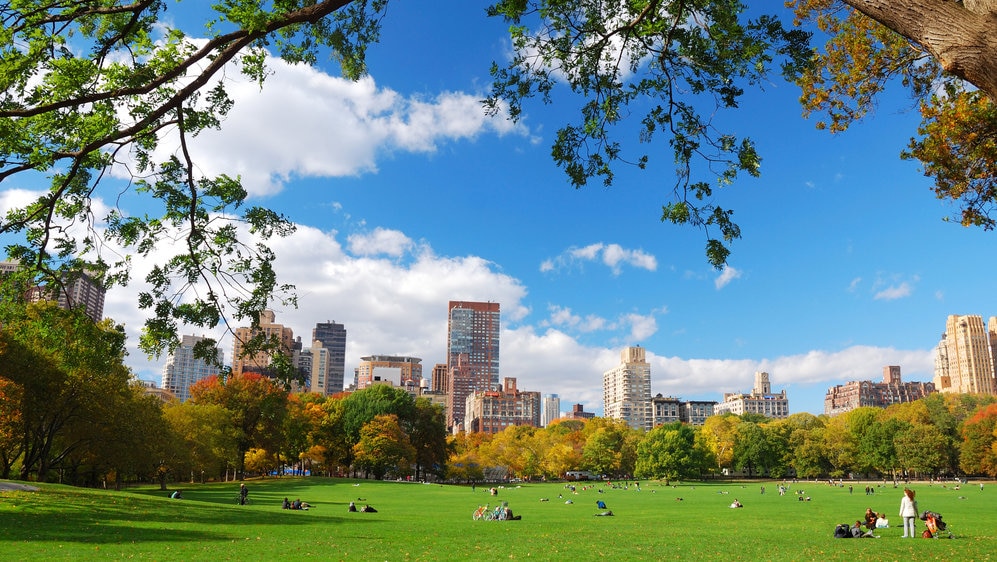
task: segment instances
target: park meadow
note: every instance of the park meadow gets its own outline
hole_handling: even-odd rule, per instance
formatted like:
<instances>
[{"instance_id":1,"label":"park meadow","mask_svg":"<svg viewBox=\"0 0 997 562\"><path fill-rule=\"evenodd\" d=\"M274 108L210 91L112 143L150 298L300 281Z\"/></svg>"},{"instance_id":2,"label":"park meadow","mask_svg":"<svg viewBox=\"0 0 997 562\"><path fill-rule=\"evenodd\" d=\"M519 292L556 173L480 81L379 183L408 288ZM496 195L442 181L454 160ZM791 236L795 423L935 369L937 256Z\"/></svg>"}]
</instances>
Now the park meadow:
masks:
<instances>
[{"instance_id":1,"label":"park meadow","mask_svg":"<svg viewBox=\"0 0 997 562\"><path fill-rule=\"evenodd\" d=\"M40 484L37 491L0 491L0 551L5 560L102 559L189 560L273 560L306 558L320 560L665 560L901 560L906 559L991 560L994 556L997 532L997 510L993 508L997 485L915 482L910 485L916 492L920 509L941 513L950 533L939 539L903 539L898 510L902 487L889 482L791 482L785 495L778 494L779 481L663 482L517 483L498 485L469 486L301 477L248 480L250 504L237 505L237 482L182 485L183 500L174 500L158 487L139 487L118 491ZM866 508L887 514L891 527L877 530L878 539L834 539L834 525L859 520ZM475 521L471 516L480 505L495 506L506 502L521 521ZM310 503L309 510L285 510L280 507L285 497ZM377 513L348 512L349 502L376 507ZM729 508L735 498L745 507ZM918 520L918 533L926 527ZM596 516L610 510L613 516Z\"/></svg>"}]
</instances>

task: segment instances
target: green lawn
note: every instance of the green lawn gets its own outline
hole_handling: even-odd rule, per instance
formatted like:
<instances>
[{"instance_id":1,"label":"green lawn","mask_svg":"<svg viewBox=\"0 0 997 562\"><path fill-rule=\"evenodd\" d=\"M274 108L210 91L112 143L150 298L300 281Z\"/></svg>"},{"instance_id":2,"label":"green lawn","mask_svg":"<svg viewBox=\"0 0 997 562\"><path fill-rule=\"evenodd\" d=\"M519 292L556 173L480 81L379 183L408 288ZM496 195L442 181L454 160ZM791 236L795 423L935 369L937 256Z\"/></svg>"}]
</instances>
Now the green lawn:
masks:
<instances>
[{"instance_id":1,"label":"green lawn","mask_svg":"<svg viewBox=\"0 0 997 562\"><path fill-rule=\"evenodd\" d=\"M285 478L249 482L251 506L236 505L237 483L183 486L184 500L170 500L159 489L145 488L119 492L41 485L37 492L0 491L0 556L3 560L130 558L158 560L270 560L308 558L323 560L594 560L607 558L623 560L901 560L905 559L990 560L997 551L997 510L994 506L997 485L988 484L982 492L976 483L959 490L939 485L915 484L920 508L941 512L956 540L902 539L897 513L901 492L889 485L866 497L861 482L853 490L814 483L793 484L787 496L778 496L776 482L765 482L766 494L760 494L760 483L684 484L674 487L642 481L641 488L567 491L562 484L527 484L502 487L495 498L483 487L467 487L308 478ZM887 514L893 527L880 531L881 539L832 539L834 524L859 519L867 507ZM495 503L506 500L522 521L474 521L471 516L478 504ZM315 507L307 511L286 511L279 508L284 497L304 499ZM379 513L348 513L349 501L375 506ZM596 517L598 499L604 500L614 517ZM746 506L741 510L727 507L735 497ZM810 502L797 501L797 489L812 497Z\"/></svg>"}]
</instances>

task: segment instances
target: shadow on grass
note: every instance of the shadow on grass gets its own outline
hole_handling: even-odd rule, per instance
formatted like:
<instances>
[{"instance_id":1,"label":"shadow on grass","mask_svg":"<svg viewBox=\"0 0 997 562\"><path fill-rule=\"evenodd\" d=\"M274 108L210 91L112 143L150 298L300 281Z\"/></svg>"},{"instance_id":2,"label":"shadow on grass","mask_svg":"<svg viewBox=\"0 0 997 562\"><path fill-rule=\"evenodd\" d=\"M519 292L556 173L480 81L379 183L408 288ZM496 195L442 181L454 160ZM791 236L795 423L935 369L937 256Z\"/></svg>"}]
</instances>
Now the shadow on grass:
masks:
<instances>
[{"instance_id":1,"label":"shadow on grass","mask_svg":"<svg viewBox=\"0 0 997 562\"><path fill-rule=\"evenodd\" d=\"M299 526L314 525L316 517L331 525L345 522L346 517L332 515L333 504L317 505L306 512L280 510L283 495L290 494L297 486L288 486L251 495L255 503L247 506L236 505L237 488L218 487L184 490L184 500L170 500L166 491L145 490L123 494L100 490L63 489L53 485L36 492L0 492L0 542L60 541L87 544L105 544L196 541L201 542L233 541L243 537L231 530L262 525Z\"/></svg>"}]
</instances>

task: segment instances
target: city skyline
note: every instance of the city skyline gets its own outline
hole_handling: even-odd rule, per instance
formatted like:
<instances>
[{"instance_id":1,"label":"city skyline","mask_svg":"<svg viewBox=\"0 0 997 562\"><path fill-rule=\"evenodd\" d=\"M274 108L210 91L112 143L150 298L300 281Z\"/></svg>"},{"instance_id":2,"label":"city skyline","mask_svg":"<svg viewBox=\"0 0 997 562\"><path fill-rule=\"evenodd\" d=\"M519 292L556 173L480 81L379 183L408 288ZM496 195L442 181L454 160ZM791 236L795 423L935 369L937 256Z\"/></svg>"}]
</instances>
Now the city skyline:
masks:
<instances>
[{"instance_id":1,"label":"city skyline","mask_svg":"<svg viewBox=\"0 0 997 562\"><path fill-rule=\"evenodd\" d=\"M551 160L550 147L558 128L574 119L579 101L556 87L554 105L529 102L519 123L485 115L479 102L487 93L490 62L509 60L507 25L472 3L442 0L435 11L394 3L384 21L383 42L368 49L370 75L356 83L338 79L334 62L323 58L315 68L272 61L265 89L231 71L225 74L235 104L220 130L201 133L190 147L200 171L241 176L251 204L270 206L296 223L296 233L271 243L279 282L297 286L298 308L270 302L282 322L304 336L315 323L332 317L347 327L346 373L370 353L422 357L426 367L446 360L447 300L502 302L502 377L515 377L521 388L559 394L564 405L582 404L588 412L602 412L602 373L616 364L623 347L642 345L652 369L652 392L692 401L750 389L754 372L768 372L790 399L790 412L821 413L827 388L851 380L877 380L884 365L900 365L906 381L932 381L936 347L949 314L991 314L993 266L989 259L997 234L942 221L958 210L935 198L917 163L898 158L921 121L917 109L902 93L891 91L865 120L834 136L801 117L798 87L778 79L749 89L738 110L716 114L717 125L754 139L761 157L760 178L744 178L716 190L717 202L734 210L743 238L734 242L728 266L716 271L705 261L705 232L661 223L662 205L669 200L675 179L666 144L640 145L632 122L619 125L624 148L656 152L647 169L619 167L614 185L573 188ZM129 337L129 364L143 380L157 380L165 357L149 359L136 348L145 313L135 305L146 274L164 258L156 251L147 259L134 258L131 286L108 291L104 314L124 324ZM117 203L129 217L150 211L129 191L121 174L107 174L108 189L97 193L96 220ZM33 200L43 183L26 177L2 182L0 212ZM181 326L180 333L222 337L221 332ZM220 341L227 355L233 349L230 335ZM770 10L789 19L792 15L779 4ZM165 16L181 17L190 11L178 8Z\"/></svg>"}]
</instances>

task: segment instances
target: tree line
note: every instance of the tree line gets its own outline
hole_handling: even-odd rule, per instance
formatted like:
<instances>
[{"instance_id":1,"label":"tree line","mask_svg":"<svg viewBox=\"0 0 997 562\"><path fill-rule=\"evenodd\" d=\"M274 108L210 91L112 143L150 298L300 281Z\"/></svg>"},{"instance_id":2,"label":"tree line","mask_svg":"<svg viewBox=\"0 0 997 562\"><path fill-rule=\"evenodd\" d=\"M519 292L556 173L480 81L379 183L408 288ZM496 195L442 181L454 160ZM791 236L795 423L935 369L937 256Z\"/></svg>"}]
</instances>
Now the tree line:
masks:
<instances>
[{"instance_id":1,"label":"tree line","mask_svg":"<svg viewBox=\"0 0 997 562\"><path fill-rule=\"evenodd\" d=\"M292 392L280 382L255 373L208 377L191 386L190 400L165 402L144 392L124 364L125 334L111 319L95 323L79 311L63 310L50 301L0 307L0 477L94 486L140 481L177 481L237 478L295 470L334 476L393 477L470 482L496 478L551 479L577 469L611 477L686 479L729 475L814 478L860 476L900 480L951 475L997 475L997 396L941 393L883 409L864 407L833 417L803 413L776 420L753 414L711 416L702 427L673 423L642 432L616 419L560 420L544 428L513 425L496 434L470 433L447 435L443 407L384 384L332 396Z\"/></svg>"}]
</instances>

